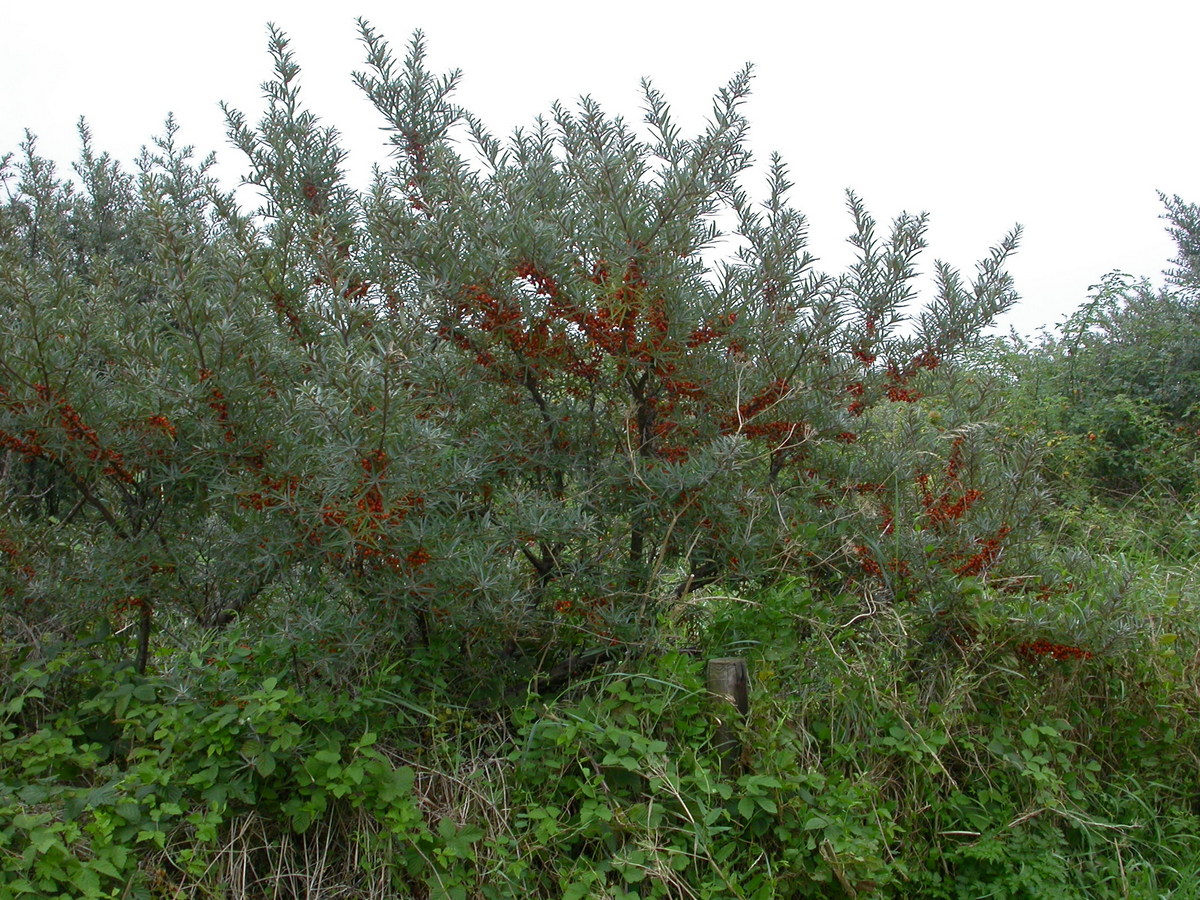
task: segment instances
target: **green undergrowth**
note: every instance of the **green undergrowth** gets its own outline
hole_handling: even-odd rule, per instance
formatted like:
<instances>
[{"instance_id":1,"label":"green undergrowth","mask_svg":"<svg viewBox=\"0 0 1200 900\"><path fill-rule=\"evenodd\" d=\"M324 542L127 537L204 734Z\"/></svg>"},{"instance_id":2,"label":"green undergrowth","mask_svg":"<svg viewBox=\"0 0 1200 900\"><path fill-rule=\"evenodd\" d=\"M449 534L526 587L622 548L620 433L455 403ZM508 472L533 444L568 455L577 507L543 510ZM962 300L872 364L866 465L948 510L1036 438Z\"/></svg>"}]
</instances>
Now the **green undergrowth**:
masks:
<instances>
[{"instance_id":1,"label":"green undergrowth","mask_svg":"<svg viewBox=\"0 0 1200 900\"><path fill-rule=\"evenodd\" d=\"M685 653L658 647L576 682L558 697L468 696L435 676L448 668L435 652L385 663L344 641L339 665L329 632L268 640L229 632L190 652L163 650L144 677L118 658L116 638L101 631L86 643L35 652L9 645L0 750L0 883L4 897L52 897L693 898L915 897L923 898L1193 897L1200 860L1200 791L1196 786L1196 617L1190 572L1113 559L1050 599L1000 592L974 583L928 607L820 593L802 584L781 585L748 599L713 595L687 601L696 644ZM752 710L738 732L740 753L717 745L714 729L727 710L704 689L705 659L737 655L749 664Z\"/></svg>"}]
</instances>

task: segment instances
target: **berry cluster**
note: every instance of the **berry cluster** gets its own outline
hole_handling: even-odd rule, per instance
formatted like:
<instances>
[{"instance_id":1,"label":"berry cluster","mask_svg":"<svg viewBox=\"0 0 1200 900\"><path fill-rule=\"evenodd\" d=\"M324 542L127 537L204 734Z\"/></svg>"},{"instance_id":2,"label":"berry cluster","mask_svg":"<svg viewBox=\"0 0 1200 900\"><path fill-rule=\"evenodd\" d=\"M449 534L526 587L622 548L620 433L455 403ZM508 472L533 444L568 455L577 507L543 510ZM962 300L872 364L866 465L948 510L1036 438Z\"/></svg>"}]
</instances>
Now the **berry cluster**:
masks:
<instances>
[{"instance_id":1,"label":"berry cluster","mask_svg":"<svg viewBox=\"0 0 1200 900\"><path fill-rule=\"evenodd\" d=\"M132 484L135 479L120 452L103 446L96 431L86 423L74 407L45 384L34 384L34 390L40 403L53 408L67 442L85 445L84 456L90 461L103 463L102 474L126 484ZM27 460L39 458L49 461L59 460L60 456L44 446L41 431L29 427L21 436L0 429L0 445L19 454ZM7 408L15 412L27 412L32 405L8 399L8 391L3 391L0 396Z\"/></svg>"},{"instance_id":2,"label":"berry cluster","mask_svg":"<svg viewBox=\"0 0 1200 900\"><path fill-rule=\"evenodd\" d=\"M1007 524L1003 524L993 536L979 539L974 543L979 549L962 564L954 568L954 572L960 576L969 577L977 576L993 566L998 558L1003 548L1003 541L1011 531L1011 527Z\"/></svg>"}]
</instances>

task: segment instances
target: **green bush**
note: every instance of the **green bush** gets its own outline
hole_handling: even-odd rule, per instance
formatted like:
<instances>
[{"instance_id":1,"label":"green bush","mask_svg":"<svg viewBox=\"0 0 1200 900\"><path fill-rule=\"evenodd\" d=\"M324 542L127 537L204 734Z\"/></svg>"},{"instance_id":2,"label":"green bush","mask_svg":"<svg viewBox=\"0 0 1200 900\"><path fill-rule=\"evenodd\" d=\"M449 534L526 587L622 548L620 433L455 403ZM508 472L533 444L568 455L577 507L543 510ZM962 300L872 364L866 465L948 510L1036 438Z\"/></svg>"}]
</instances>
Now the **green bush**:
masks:
<instances>
[{"instance_id":1,"label":"green bush","mask_svg":"<svg viewBox=\"0 0 1200 900\"><path fill-rule=\"evenodd\" d=\"M452 101L455 77L436 77L417 38L402 61L363 23L368 68L355 79L381 113L394 157L365 192L347 186L337 136L302 106L299 70L285 38L273 30L266 111L257 127L228 110L231 141L245 154L260 208L244 211L196 159L171 120L132 176L93 149L85 127L79 186L60 180L29 139L0 225L0 440L7 460L0 530L6 610L36 628L74 629L97 616L135 624L138 669L146 669L153 623L216 626L260 613L280 598L327 595L375 634L412 646L458 645L461 671L487 676L504 670L519 686L535 668L652 640L663 610L690 591L714 582L761 583L818 560L835 560L835 573L866 561L883 572L896 554L823 525L890 514L858 481L910 496L922 472L936 479L960 446L937 428L892 425L886 410L941 391L957 357L1016 296L1004 267L1018 233L1008 235L981 264L972 283L936 264L937 289L910 317L926 216L900 215L885 236L857 197L848 196L857 260L844 275L818 272L807 249L805 218L788 203L784 164L773 160L765 202L754 205L740 182L750 160L741 108L749 90L749 69L720 91L707 128L683 139L662 96L647 84L642 133L605 114L588 99L502 142ZM977 575L1000 561L1003 539L1021 518L1007 499L956 512L946 547L915 555ZM918 434L928 461L872 461L888 438L868 439L880 418L887 436ZM925 529L919 511L886 526L897 542L938 546L939 529ZM970 448L978 477L1007 484L1007 462ZM971 488L951 474L925 505L950 508ZM731 256L712 264L718 221L733 222Z\"/></svg>"}]
</instances>

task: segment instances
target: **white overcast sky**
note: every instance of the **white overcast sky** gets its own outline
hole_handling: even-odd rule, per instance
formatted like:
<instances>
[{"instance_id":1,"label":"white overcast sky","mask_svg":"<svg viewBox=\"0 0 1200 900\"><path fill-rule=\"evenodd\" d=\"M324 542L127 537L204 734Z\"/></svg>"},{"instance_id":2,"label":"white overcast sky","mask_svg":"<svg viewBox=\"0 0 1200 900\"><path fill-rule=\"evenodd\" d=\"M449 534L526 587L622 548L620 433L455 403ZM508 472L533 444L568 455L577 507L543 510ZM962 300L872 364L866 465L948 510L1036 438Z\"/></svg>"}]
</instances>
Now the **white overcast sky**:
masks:
<instances>
[{"instance_id":1,"label":"white overcast sky","mask_svg":"<svg viewBox=\"0 0 1200 900\"><path fill-rule=\"evenodd\" d=\"M968 271L1017 222L1025 227L1023 245L1011 268L1024 301L1006 323L1026 334L1056 323L1086 299L1088 287L1114 268L1158 281L1175 248L1164 230L1157 190L1200 203L1200 79L1195 65L1200 6L1195 0L1089 0L778 2L508 2L406 3L359 0L358 4L212 0L202 3L2 1L0 12L0 151L16 150L26 127L38 135L41 152L67 166L77 150L75 122L85 115L99 147L130 163L171 111L201 155L213 150L230 178L243 171L236 151L227 146L218 101L227 101L256 119L263 107L260 85L270 74L265 23L273 21L287 32L303 70L303 97L324 122L342 131L357 181L387 155L377 116L349 79L364 63L354 18L366 16L401 55L414 29L424 30L435 70L463 69L459 100L501 135L545 112L553 101L591 94L609 111L640 121L643 75L667 95L684 130L701 128L713 94L748 60L756 65L755 91L746 109L759 162L777 149L791 166L794 203L809 216L813 249L832 272L850 260L844 190L852 187L882 223L905 210L932 214L925 270L939 257Z\"/></svg>"}]
</instances>

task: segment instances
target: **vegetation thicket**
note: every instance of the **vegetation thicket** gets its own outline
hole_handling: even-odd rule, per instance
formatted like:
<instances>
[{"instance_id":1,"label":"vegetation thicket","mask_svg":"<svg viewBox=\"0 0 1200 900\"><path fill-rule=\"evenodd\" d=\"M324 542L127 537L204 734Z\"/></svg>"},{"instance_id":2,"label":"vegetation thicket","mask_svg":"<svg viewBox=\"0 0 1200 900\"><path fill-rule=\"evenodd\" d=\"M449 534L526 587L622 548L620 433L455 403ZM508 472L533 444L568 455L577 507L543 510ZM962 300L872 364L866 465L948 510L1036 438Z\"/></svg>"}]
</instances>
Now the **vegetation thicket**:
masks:
<instances>
[{"instance_id":1,"label":"vegetation thicket","mask_svg":"<svg viewBox=\"0 0 1200 900\"><path fill-rule=\"evenodd\" d=\"M746 189L748 68L719 91L702 132L685 138L660 93L644 83L645 123L636 129L586 98L500 140L452 98L458 76L430 73L419 34L401 59L363 22L367 67L354 78L384 119L392 154L365 192L348 185L339 138L301 103L298 67L283 34L272 29L265 113L257 124L228 108L229 139L247 158L246 188L226 192L169 121L132 173L95 148L85 124L75 182L61 178L30 137L0 168L8 199L0 210L0 572L4 684L0 722L0 885L11 897L397 897L401 898L1190 897L1200 859L1196 779L1194 535L1198 210L1177 198L1165 201L1181 255L1167 290L1111 275L1082 310L1036 346L989 341L985 331L1017 298L1005 267L1020 230L1003 237L969 277L937 261L933 297L920 304L915 286L927 217L904 214L882 230L857 195L847 194L856 260L844 274L818 269L781 160L771 159L761 201ZM753 699L735 761L715 735L724 712L702 681L707 657L746 657Z\"/></svg>"}]
</instances>

